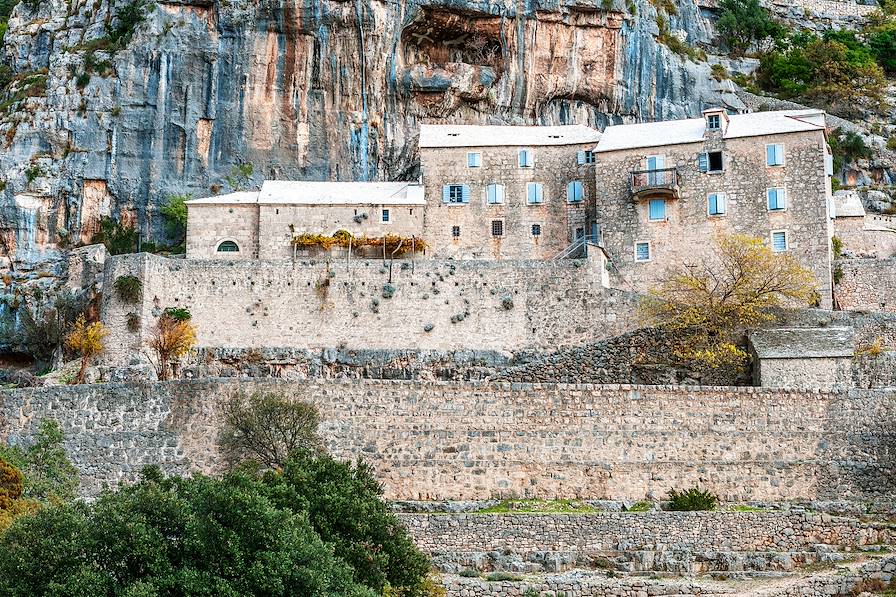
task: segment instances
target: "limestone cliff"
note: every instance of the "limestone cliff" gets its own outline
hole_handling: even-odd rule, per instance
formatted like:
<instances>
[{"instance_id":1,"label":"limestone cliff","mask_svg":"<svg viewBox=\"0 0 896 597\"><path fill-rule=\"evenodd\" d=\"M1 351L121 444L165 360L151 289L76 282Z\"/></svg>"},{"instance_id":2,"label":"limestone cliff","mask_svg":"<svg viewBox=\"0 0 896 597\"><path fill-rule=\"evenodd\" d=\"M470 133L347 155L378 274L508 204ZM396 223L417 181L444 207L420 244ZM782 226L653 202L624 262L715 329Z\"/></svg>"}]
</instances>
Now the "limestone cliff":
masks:
<instances>
[{"instance_id":1,"label":"limestone cliff","mask_svg":"<svg viewBox=\"0 0 896 597\"><path fill-rule=\"evenodd\" d=\"M267 177L346 180L405 179L417 176L415 137L419 122L488 123L583 123L601 127L610 122L696 115L706 104L737 103L709 74L709 66L685 60L657 41L656 8L646 0L231 0L159 0L148 5L127 47L112 53L101 43L135 0L42 0L34 12L21 3L12 15L4 45L4 59L18 76L16 85L28 98L9 107L0 124L0 236L0 258L13 253L21 271L58 258L62 247L90 240L101 214L136 222L146 239L162 230L157 208L170 194L189 192L201 197L240 183L229 176L235 164L253 164L250 185ZM669 20L669 32L695 46L710 42L709 24L693 0L675 0L679 10Z\"/></svg>"}]
</instances>

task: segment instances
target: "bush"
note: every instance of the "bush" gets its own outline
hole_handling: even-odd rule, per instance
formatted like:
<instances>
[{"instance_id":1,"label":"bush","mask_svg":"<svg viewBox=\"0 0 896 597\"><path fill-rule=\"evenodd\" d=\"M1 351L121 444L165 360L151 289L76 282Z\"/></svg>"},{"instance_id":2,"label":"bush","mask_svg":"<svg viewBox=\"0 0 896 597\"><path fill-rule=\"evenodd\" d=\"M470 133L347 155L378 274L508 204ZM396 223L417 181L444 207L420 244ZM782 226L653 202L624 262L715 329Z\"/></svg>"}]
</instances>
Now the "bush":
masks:
<instances>
[{"instance_id":1,"label":"bush","mask_svg":"<svg viewBox=\"0 0 896 597\"><path fill-rule=\"evenodd\" d=\"M28 448L0 446L0 457L13 465L24 473L24 488L23 497L29 499L47 503L73 500L79 484L78 472L69 459L63 445L64 435L58 423L50 419L45 419L40 424L35 441Z\"/></svg>"},{"instance_id":2,"label":"bush","mask_svg":"<svg viewBox=\"0 0 896 597\"><path fill-rule=\"evenodd\" d=\"M522 579L518 576L507 572L492 572L486 576L486 580L490 582L511 581L518 581Z\"/></svg>"},{"instance_id":3,"label":"bush","mask_svg":"<svg viewBox=\"0 0 896 597\"><path fill-rule=\"evenodd\" d=\"M133 253L137 251L138 232L133 225L116 222L110 218L105 217L100 220L100 230L92 238L92 243L103 243L110 255L115 255Z\"/></svg>"},{"instance_id":4,"label":"bush","mask_svg":"<svg viewBox=\"0 0 896 597\"><path fill-rule=\"evenodd\" d=\"M872 151L861 136L856 133L851 131L845 132L838 128L833 131L829 138L829 143L832 152L835 172L840 172L848 164L850 164L860 159L868 159L872 157Z\"/></svg>"},{"instance_id":5,"label":"bush","mask_svg":"<svg viewBox=\"0 0 896 597\"><path fill-rule=\"evenodd\" d=\"M155 366L160 380L168 380L170 376L170 365L172 361L180 358L192 349L196 343L196 329L189 322L189 317L185 319L179 319L169 314L167 310L158 320L149 342L149 346L156 358Z\"/></svg>"},{"instance_id":6,"label":"bush","mask_svg":"<svg viewBox=\"0 0 896 597\"><path fill-rule=\"evenodd\" d=\"M303 513L274 505L259 482L238 476L217 480L199 476L191 479L163 478L157 471L148 473L140 483L102 494L93 504L79 503L43 509L32 516L20 518L0 537L0 594L15 597L35 595L118 595L139 596L162 595L279 595L375 597L375 593L352 580L353 572L318 536Z\"/></svg>"},{"instance_id":7,"label":"bush","mask_svg":"<svg viewBox=\"0 0 896 597\"><path fill-rule=\"evenodd\" d=\"M192 200L192 195L188 194L170 196L167 203L161 207L160 211L165 218L166 224L166 230L170 238L174 238L178 246L184 245L186 239L187 223L187 212L186 201Z\"/></svg>"},{"instance_id":8,"label":"bush","mask_svg":"<svg viewBox=\"0 0 896 597\"><path fill-rule=\"evenodd\" d=\"M767 9L760 4L759 0L722 0L719 4L719 17L716 23L716 29L719 33L722 42L733 55L742 55L754 48L765 50L769 43L783 34L783 29L771 18Z\"/></svg>"},{"instance_id":9,"label":"bush","mask_svg":"<svg viewBox=\"0 0 896 597\"><path fill-rule=\"evenodd\" d=\"M164 310L163 315L172 319L179 322L183 322L190 321L192 317L191 313L187 308L179 307L169 307Z\"/></svg>"},{"instance_id":10,"label":"bush","mask_svg":"<svg viewBox=\"0 0 896 597\"><path fill-rule=\"evenodd\" d=\"M123 275L116 278L113 286L119 299L123 302L129 304L133 304L138 302L142 293L142 283L140 279L131 275Z\"/></svg>"},{"instance_id":11,"label":"bush","mask_svg":"<svg viewBox=\"0 0 896 597\"><path fill-rule=\"evenodd\" d=\"M91 361L104 351L104 339L109 334L101 322L88 323L82 314L76 321L66 338L66 347L81 356L81 364L75 380L75 384L84 384L86 371Z\"/></svg>"},{"instance_id":12,"label":"bush","mask_svg":"<svg viewBox=\"0 0 896 597\"><path fill-rule=\"evenodd\" d=\"M701 490L698 486L679 492L673 488L669 492L669 502L668 509L672 511L698 511L713 510L718 506L718 501L717 497L708 491Z\"/></svg>"},{"instance_id":13,"label":"bush","mask_svg":"<svg viewBox=\"0 0 896 597\"><path fill-rule=\"evenodd\" d=\"M354 567L354 580L381 594L387 584L408 597L421 597L430 593L428 586L429 561L416 547L403 526L382 500L382 490L369 467L361 463L353 464L338 461L327 455L302 454L288 461L281 474L269 473L263 477L270 489L271 500L277 507L292 508L300 507L308 513L308 519L324 541L333 546L337 555Z\"/></svg>"},{"instance_id":14,"label":"bush","mask_svg":"<svg viewBox=\"0 0 896 597\"><path fill-rule=\"evenodd\" d=\"M248 395L241 392L234 393L223 403L223 429L219 438L219 444L230 465L234 467L248 464L259 468L280 470L285 466L289 457L299 452L315 452L321 449L321 441L317 434L320 417L315 405L292 400L281 394L263 391L258 391Z\"/></svg>"}]
</instances>

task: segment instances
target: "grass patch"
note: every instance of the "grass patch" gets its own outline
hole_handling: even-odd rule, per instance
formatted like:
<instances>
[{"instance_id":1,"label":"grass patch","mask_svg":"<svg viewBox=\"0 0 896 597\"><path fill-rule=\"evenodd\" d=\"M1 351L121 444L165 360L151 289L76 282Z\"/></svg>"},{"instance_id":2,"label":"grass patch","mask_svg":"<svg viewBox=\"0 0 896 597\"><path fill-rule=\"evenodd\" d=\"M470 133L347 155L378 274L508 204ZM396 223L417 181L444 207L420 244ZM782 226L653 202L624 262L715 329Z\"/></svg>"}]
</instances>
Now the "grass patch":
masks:
<instances>
[{"instance_id":1,"label":"grass patch","mask_svg":"<svg viewBox=\"0 0 896 597\"><path fill-rule=\"evenodd\" d=\"M480 510L476 513L485 514L528 513L592 513L601 511L591 506L577 500L540 500L531 499L527 500L505 500L496 505Z\"/></svg>"}]
</instances>

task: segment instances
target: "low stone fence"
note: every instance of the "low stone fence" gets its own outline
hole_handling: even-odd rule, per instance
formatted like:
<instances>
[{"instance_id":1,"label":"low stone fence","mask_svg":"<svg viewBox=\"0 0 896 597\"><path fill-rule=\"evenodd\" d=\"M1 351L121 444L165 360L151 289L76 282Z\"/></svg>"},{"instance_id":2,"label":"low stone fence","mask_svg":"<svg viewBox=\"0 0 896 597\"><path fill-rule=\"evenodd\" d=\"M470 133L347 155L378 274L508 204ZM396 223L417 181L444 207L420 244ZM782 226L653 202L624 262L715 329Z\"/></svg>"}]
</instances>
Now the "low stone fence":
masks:
<instances>
[{"instance_id":1,"label":"low stone fence","mask_svg":"<svg viewBox=\"0 0 896 597\"><path fill-rule=\"evenodd\" d=\"M757 565L764 569L790 569L796 564L814 561L818 544L848 550L868 545L894 543L896 531L892 526L820 514L797 512L661 512L629 513L608 512L602 513L548 514L400 514L421 549L432 555L435 562L444 572L458 572L463 569L529 571L538 570L559 571L575 566L594 567L596 562L608 565L620 553L623 559L617 566L639 571L662 571L692 574L715 570L745 570Z\"/></svg>"}]
</instances>

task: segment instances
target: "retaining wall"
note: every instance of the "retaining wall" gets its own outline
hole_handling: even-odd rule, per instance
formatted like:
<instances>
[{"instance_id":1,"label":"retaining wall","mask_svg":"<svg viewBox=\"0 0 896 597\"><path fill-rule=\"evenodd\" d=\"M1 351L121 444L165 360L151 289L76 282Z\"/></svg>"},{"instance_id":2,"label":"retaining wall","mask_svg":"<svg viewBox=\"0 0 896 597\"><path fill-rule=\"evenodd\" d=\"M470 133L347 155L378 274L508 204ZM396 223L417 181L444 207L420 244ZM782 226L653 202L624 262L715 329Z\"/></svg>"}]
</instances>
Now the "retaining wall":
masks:
<instances>
[{"instance_id":1,"label":"retaining wall","mask_svg":"<svg viewBox=\"0 0 896 597\"><path fill-rule=\"evenodd\" d=\"M842 269L842 277L835 289L835 296L839 307L845 310L858 310L896 312L896 258L888 259L852 259L838 260L837 265Z\"/></svg>"},{"instance_id":2,"label":"retaining wall","mask_svg":"<svg viewBox=\"0 0 896 597\"><path fill-rule=\"evenodd\" d=\"M602 288L603 259L571 261L467 261L437 260L395 261L392 273L393 296L385 298L384 287L389 283L388 264L378 261L293 262L289 261L205 261L174 259L144 254L110 258L105 265L102 319L110 331L105 358L107 364L126 364L143 348L160 313L167 307L185 307L191 312L201 348L363 349L374 350L414 349L420 351L489 350L506 352L577 345L589 341L613 336L638 326L634 299L630 293ZM125 273L142 279L143 295L137 304L125 304L111 290L116 279ZM136 332L128 328L128 313L135 313L141 322Z\"/></svg>"},{"instance_id":3,"label":"retaining wall","mask_svg":"<svg viewBox=\"0 0 896 597\"><path fill-rule=\"evenodd\" d=\"M269 388L318 405L322 413L321 431L331 452L342 458L362 457L373 464L389 499L486 499L492 497L582 498L630 500L664 497L669 489L701 485L730 501L848 500L887 501L896 483L892 445L896 428L896 391L855 390L848 393L708 387L494 384L455 382L328 380L287 383L272 381L246 383L206 380L145 384L120 384L11 390L0 393L0 437L16 443L32 437L44 417L55 417L65 427L67 448L82 473L86 492L96 492L103 484L133 479L145 464L156 463L173 472L215 471L221 463L215 442L220 426L220 401L236 389Z\"/></svg>"}]
</instances>

